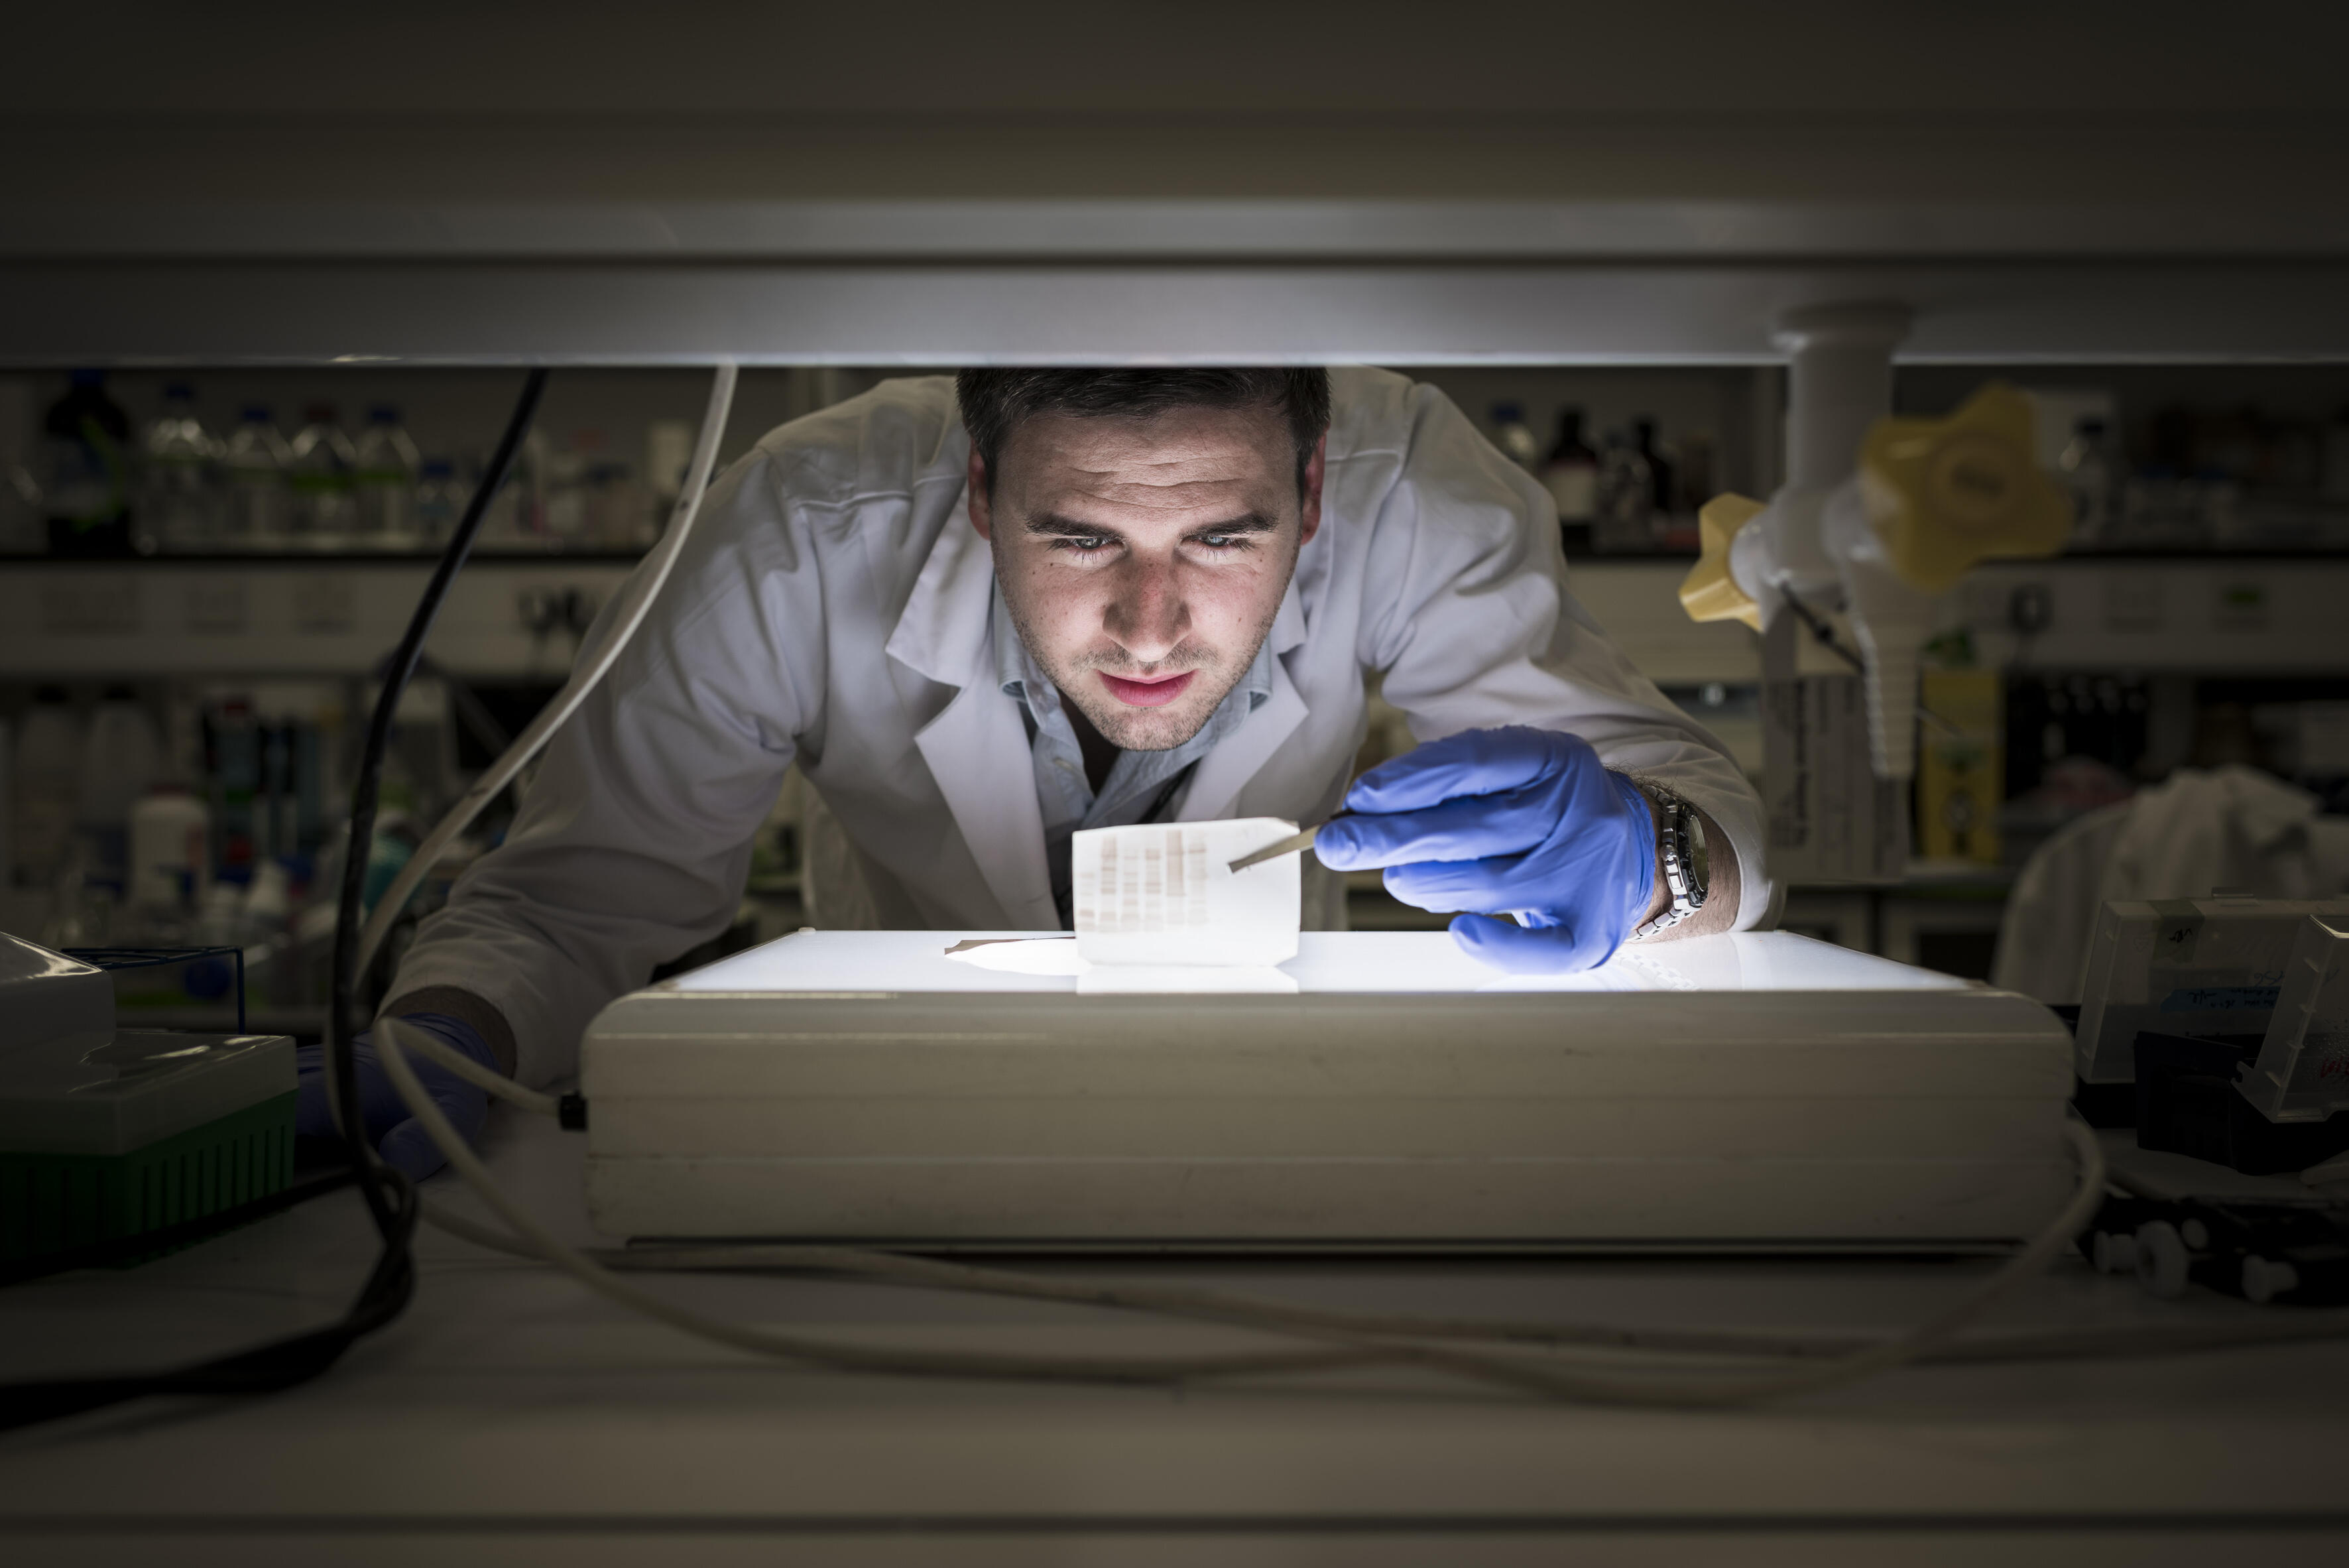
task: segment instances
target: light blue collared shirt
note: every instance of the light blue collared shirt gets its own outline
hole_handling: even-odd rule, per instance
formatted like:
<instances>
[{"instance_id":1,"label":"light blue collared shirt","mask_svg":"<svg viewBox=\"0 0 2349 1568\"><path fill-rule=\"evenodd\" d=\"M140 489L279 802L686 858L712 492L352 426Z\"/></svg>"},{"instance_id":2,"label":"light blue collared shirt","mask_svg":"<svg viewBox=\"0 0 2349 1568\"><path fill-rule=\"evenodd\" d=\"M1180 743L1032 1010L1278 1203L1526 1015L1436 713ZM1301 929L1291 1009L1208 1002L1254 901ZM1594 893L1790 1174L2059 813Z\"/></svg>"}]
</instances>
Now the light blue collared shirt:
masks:
<instances>
[{"instance_id":1,"label":"light blue collared shirt","mask_svg":"<svg viewBox=\"0 0 2349 1568\"><path fill-rule=\"evenodd\" d=\"M1097 795L1090 785L1079 741L1057 688L1037 666L1003 606L999 587L989 611L999 688L1019 703L1031 742L1031 755L1053 893L1063 930L1072 925L1071 837L1076 830L1160 820L1172 807L1195 762L1270 698L1273 687L1268 645L1260 647L1246 674L1192 738L1174 748L1158 751L1121 751Z\"/></svg>"}]
</instances>

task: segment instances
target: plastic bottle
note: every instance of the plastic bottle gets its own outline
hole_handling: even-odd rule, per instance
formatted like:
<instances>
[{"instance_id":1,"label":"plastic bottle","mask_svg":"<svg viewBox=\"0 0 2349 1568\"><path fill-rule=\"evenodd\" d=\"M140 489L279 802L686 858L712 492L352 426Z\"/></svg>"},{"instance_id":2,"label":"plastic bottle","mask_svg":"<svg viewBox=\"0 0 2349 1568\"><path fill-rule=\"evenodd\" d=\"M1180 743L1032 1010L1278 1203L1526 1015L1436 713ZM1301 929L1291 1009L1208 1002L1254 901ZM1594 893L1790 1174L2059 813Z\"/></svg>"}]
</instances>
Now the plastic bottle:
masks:
<instances>
[{"instance_id":1,"label":"plastic bottle","mask_svg":"<svg viewBox=\"0 0 2349 1568\"><path fill-rule=\"evenodd\" d=\"M76 828L83 847L85 875L91 882L119 890L127 885L130 862L129 831L132 810L154 784L161 769L162 746L158 727L129 687L110 687L93 712L82 743L77 794Z\"/></svg>"},{"instance_id":2,"label":"plastic bottle","mask_svg":"<svg viewBox=\"0 0 2349 1568\"><path fill-rule=\"evenodd\" d=\"M347 547L357 527L353 479L357 462L355 446L338 426L334 407L316 402L305 409L305 424L291 442L286 472L293 495L293 525L295 534L308 534L311 542L328 547Z\"/></svg>"},{"instance_id":3,"label":"plastic bottle","mask_svg":"<svg viewBox=\"0 0 2349 1568\"><path fill-rule=\"evenodd\" d=\"M1562 527L1579 533L1579 541L1570 536L1568 542L1588 542L1588 531L1595 514L1599 457L1583 438L1583 410L1571 407L1562 410L1557 438L1541 469L1542 480L1555 500Z\"/></svg>"},{"instance_id":4,"label":"plastic bottle","mask_svg":"<svg viewBox=\"0 0 2349 1568\"><path fill-rule=\"evenodd\" d=\"M1655 420L1641 418L1634 421L1635 445L1650 473L1651 511L1657 519L1668 516L1678 508L1680 499L1677 484L1676 464L1657 446Z\"/></svg>"},{"instance_id":5,"label":"plastic bottle","mask_svg":"<svg viewBox=\"0 0 2349 1568\"><path fill-rule=\"evenodd\" d=\"M2344 408L2324 429L2321 440L2319 465L2319 490L2325 500L2334 502L2349 502L2349 408Z\"/></svg>"},{"instance_id":6,"label":"plastic bottle","mask_svg":"<svg viewBox=\"0 0 2349 1568\"><path fill-rule=\"evenodd\" d=\"M46 686L38 690L34 707L25 715L15 749L13 779L16 876L20 886L48 887L71 859L83 745L83 724L62 687Z\"/></svg>"},{"instance_id":7,"label":"plastic bottle","mask_svg":"<svg viewBox=\"0 0 2349 1568\"><path fill-rule=\"evenodd\" d=\"M32 554L47 550L46 512L37 475L33 385L28 377L0 376L0 552ZM5 874L5 861L0 861L0 874Z\"/></svg>"},{"instance_id":8,"label":"plastic bottle","mask_svg":"<svg viewBox=\"0 0 2349 1568\"><path fill-rule=\"evenodd\" d=\"M251 405L242 410L242 422L227 441L222 459L227 500L224 532L233 542L265 548L280 543L291 526L291 493L288 481L290 453L267 406Z\"/></svg>"},{"instance_id":9,"label":"plastic bottle","mask_svg":"<svg viewBox=\"0 0 2349 1568\"><path fill-rule=\"evenodd\" d=\"M469 497L457 480L454 464L447 459L434 459L421 463L417 495L418 534L424 544L435 546L444 544L453 534Z\"/></svg>"},{"instance_id":10,"label":"plastic bottle","mask_svg":"<svg viewBox=\"0 0 2349 1568\"><path fill-rule=\"evenodd\" d=\"M579 432L570 444L548 449L540 470L545 533L560 547L580 547L590 542L589 475L591 454L601 447L601 437L594 432Z\"/></svg>"},{"instance_id":11,"label":"plastic bottle","mask_svg":"<svg viewBox=\"0 0 2349 1568\"><path fill-rule=\"evenodd\" d=\"M136 514L140 537L149 547L176 551L201 551L216 543L219 531L219 491L216 473L222 449L194 414L192 388L185 382L174 382L165 387L163 410L147 428L141 442L140 490Z\"/></svg>"},{"instance_id":12,"label":"plastic bottle","mask_svg":"<svg viewBox=\"0 0 2349 1568\"><path fill-rule=\"evenodd\" d=\"M691 421L674 419L654 420L647 428L645 478L649 490L663 514L660 522L665 525L667 511L680 495L696 438L696 428Z\"/></svg>"},{"instance_id":13,"label":"plastic bottle","mask_svg":"<svg viewBox=\"0 0 2349 1568\"><path fill-rule=\"evenodd\" d=\"M5 892L13 882L16 861L14 850L15 820L14 800L14 760L13 732L5 720L0 720L0 892Z\"/></svg>"},{"instance_id":14,"label":"plastic bottle","mask_svg":"<svg viewBox=\"0 0 2349 1568\"><path fill-rule=\"evenodd\" d=\"M398 547L415 543L419 533L418 496L422 461L415 443L401 425L398 408L380 404L370 409L368 423L356 445L354 478L357 527L363 534L377 537Z\"/></svg>"},{"instance_id":15,"label":"plastic bottle","mask_svg":"<svg viewBox=\"0 0 2349 1568\"><path fill-rule=\"evenodd\" d=\"M132 810L129 826L129 903L144 915L191 918L208 895L212 881L210 813L184 783L168 782L156 785Z\"/></svg>"},{"instance_id":16,"label":"plastic bottle","mask_svg":"<svg viewBox=\"0 0 2349 1568\"><path fill-rule=\"evenodd\" d=\"M43 488L49 548L53 554L83 556L133 554L130 506L133 464L131 428L128 415L104 393L102 371L73 371L67 393L50 407L44 419L46 473Z\"/></svg>"},{"instance_id":17,"label":"plastic bottle","mask_svg":"<svg viewBox=\"0 0 2349 1568\"><path fill-rule=\"evenodd\" d=\"M1542 455L1538 440L1526 422L1521 406L1513 402L1495 403L1491 410L1495 444L1511 459L1530 471L1538 466Z\"/></svg>"},{"instance_id":18,"label":"plastic bottle","mask_svg":"<svg viewBox=\"0 0 2349 1568\"><path fill-rule=\"evenodd\" d=\"M1597 486L1593 546L1602 552L1641 552L1654 548L1653 478L1648 463L1623 431L1610 431L1605 439Z\"/></svg>"},{"instance_id":19,"label":"plastic bottle","mask_svg":"<svg viewBox=\"0 0 2349 1568\"><path fill-rule=\"evenodd\" d=\"M248 941L260 940L282 928L292 911L291 885L288 866L282 861L272 858L258 864L243 897L241 913Z\"/></svg>"},{"instance_id":20,"label":"plastic bottle","mask_svg":"<svg viewBox=\"0 0 2349 1568\"><path fill-rule=\"evenodd\" d=\"M2117 523L2120 467L2103 418L2085 417L2076 421L2073 436L2057 460L2075 503L2075 544L2095 547L2114 542Z\"/></svg>"},{"instance_id":21,"label":"plastic bottle","mask_svg":"<svg viewBox=\"0 0 2349 1568\"><path fill-rule=\"evenodd\" d=\"M240 696L222 699L210 719L214 766L211 780L217 843L212 863L223 873L248 874L254 857L262 767L260 738L250 701Z\"/></svg>"}]
</instances>

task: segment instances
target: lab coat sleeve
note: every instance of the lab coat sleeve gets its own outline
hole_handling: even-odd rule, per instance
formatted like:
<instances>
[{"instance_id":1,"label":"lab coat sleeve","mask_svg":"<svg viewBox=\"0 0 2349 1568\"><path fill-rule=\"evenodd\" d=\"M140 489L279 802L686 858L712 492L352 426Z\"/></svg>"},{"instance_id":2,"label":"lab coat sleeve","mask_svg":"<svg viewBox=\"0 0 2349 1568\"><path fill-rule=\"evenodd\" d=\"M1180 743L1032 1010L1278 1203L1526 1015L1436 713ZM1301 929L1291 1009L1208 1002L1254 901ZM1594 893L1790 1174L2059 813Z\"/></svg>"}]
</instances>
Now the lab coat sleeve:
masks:
<instances>
[{"instance_id":1,"label":"lab coat sleeve","mask_svg":"<svg viewBox=\"0 0 2349 1568\"><path fill-rule=\"evenodd\" d=\"M573 1071L577 1043L590 1019L613 998L644 984L653 968L726 929L739 903L756 830L771 807L801 738L818 725L826 674L821 581L807 526L788 500L787 460L755 452L712 486L695 535L635 637L599 686L552 739L506 841L458 880L446 907L423 923L389 995L447 985L493 1005L512 1028L522 1081L541 1084ZM605 635L611 605L587 639Z\"/></svg>"},{"instance_id":2,"label":"lab coat sleeve","mask_svg":"<svg viewBox=\"0 0 2349 1568\"><path fill-rule=\"evenodd\" d=\"M1754 790L1719 743L1630 665L1568 591L1554 504L1536 480L1489 446L1452 401L1430 387L1410 387L1406 440L1371 527L1361 657L1382 675L1384 697L1402 711L1422 743L1468 728L1519 724L1575 733L1590 742L1609 769L1664 784L1702 810L1733 841L1742 880L1737 928L1751 929L1775 920L1775 891L1766 878L1761 807Z\"/></svg>"}]
</instances>

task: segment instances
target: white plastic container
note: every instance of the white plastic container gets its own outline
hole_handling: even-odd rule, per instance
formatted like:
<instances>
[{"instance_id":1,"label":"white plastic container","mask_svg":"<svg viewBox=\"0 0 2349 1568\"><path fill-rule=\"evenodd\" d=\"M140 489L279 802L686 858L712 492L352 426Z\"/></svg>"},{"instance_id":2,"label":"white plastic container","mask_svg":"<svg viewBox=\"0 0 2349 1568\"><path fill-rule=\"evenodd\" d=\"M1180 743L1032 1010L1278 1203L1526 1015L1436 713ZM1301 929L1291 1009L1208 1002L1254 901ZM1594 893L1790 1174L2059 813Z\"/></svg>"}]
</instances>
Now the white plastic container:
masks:
<instances>
[{"instance_id":1,"label":"white plastic container","mask_svg":"<svg viewBox=\"0 0 2349 1568\"><path fill-rule=\"evenodd\" d=\"M19 885L47 887L65 865L71 852L84 735L79 713L67 702L61 690L45 690L23 719L12 761L15 873Z\"/></svg>"},{"instance_id":2,"label":"white plastic container","mask_svg":"<svg viewBox=\"0 0 2349 1568\"><path fill-rule=\"evenodd\" d=\"M15 863L14 839L13 776L14 772L12 731L5 720L0 720L0 892L5 892L12 881Z\"/></svg>"},{"instance_id":3,"label":"white plastic container","mask_svg":"<svg viewBox=\"0 0 2349 1568\"><path fill-rule=\"evenodd\" d=\"M209 811L184 785L160 785L135 806L130 815L130 903L149 912L191 912L200 906L211 884Z\"/></svg>"},{"instance_id":4,"label":"white plastic container","mask_svg":"<svg viewBox=\"0 0 2349 1568\"><path fill-rule=\"evenodd\" d=\"M2321 1121L2349 1109L2349 919L2310 916L2301 921L2279 990L2279 999L2257 1059L2238 1079L2239 1091L2271 1122Z\"/></svg>"},{"instance_id":5,"label":"white plastic container","mask_svg":"<svg viewBox=\"0 0 2349 1568\"><path fill-rule=\"evenodd\" d=\"M82 747L76 806L76 827L87 849L86 866L93 876L128 885L129 820L134 809L160 776L162 740L154 720L129 691L110 691L94 711Z\"/></svg>"},{"instance_id":6,"label":"white plastic container","mask_svg":"<svg viewBox=\"0 0 2349 1568\"><path fill-rule=\"evenodd\" d=\"M2349 919L2349 900L2291 901L2214 893L2210 898L2108 903L2101 909L2092 938L2076 1039L2076 1072L2085 1083L2128 1083L2135 1078L2134 1041L2140 1030L2198 1036L2264 1033L2270 1026L2295 941L2310 915L2338 923Z\"/></svg>"}]
</instances>

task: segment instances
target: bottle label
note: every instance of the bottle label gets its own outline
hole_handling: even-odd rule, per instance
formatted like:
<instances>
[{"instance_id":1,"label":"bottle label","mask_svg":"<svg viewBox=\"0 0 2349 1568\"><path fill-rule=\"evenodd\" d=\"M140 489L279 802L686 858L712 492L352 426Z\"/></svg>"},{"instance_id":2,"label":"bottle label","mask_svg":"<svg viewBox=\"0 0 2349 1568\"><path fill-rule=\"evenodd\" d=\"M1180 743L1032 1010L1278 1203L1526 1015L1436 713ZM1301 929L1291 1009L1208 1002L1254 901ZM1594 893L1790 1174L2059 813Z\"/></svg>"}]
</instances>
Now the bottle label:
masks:
<instances>
[{"instance_id":1,"label":"bottle label","mask_svg":"<svg viewBox=\"0 0 2349 1568\"><path fill-rule=\"evenodd\" d=\"M1545 482L1556 503L1562 522L1588 522L1593 518L1596 509L1596 468L1588 465L1559 464L1544 473Z\"/></svg>"}]
</instances>

